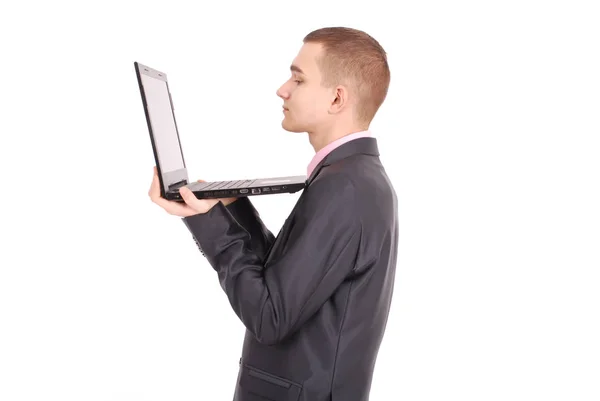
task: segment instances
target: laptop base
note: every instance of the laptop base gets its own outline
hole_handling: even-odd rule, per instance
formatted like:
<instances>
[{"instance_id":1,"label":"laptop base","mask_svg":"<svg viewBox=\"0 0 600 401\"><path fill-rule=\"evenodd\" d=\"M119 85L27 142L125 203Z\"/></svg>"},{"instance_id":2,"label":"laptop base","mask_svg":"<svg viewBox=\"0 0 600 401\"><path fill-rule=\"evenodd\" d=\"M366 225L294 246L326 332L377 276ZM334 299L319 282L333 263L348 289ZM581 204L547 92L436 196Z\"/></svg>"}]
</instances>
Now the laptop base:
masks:
<instances>
[{"instance_id":1,"label":"laptop base","mask_svg":"<svg viewBox=\"0 0 600 401\"><path fill-rule=\"evenodd\" d=\"M196 182L180 186L189 188L198 199L206 199L253 196L287 193L295 193L305 188L306 180L306 176L291 176L289 177L278 177L263 179L232 181ZM179 192L179 187L170 189L165 194L164 198L168 200L184 202Z\"/></svg>"}]
</instances>

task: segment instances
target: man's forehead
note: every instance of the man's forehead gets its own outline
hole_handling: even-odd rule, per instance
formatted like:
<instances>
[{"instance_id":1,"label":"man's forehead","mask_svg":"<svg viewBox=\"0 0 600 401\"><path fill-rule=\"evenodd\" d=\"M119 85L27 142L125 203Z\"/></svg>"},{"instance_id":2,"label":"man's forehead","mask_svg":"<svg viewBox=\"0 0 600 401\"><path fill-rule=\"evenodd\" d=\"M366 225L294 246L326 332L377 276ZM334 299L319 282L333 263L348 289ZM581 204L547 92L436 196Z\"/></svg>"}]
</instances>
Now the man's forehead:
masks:
<instances>
[{"instance_id":1,"label":"man's forehead","mask_svg":"<svg viewBox=\"0 0 600 401\"><path fill-rule=\"evenodd\" d=\"M302 46L302 47L290 67L290 71L306 75L309 74L314 73L317 68L316 60L321 50L321 44L307 43Z\"/></svg>"}]
</instances>

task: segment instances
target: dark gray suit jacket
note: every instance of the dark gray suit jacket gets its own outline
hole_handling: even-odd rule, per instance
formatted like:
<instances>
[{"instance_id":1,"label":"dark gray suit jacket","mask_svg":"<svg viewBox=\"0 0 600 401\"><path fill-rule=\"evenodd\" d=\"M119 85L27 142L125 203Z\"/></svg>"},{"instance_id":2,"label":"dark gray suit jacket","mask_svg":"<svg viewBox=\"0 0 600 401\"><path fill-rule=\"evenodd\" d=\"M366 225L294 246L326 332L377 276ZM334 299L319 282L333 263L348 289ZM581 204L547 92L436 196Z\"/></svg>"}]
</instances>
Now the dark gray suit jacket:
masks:
<instances>
[{"instance_id":1,"label":"dark gray suit jacket","mask_svg":"<svg viewBox=\"0 0 600 401\"><path fill-rule=\"evenodd\" d=\"M278 401L368 401L374 366L387 321L394 284L398 233L396 193L380 161L376 138L360 138L343 144L328 155L312 173L296 205L276 238L265 226L248 198L241 198L226 207L220 202L207 213L182 219L210 264L215 270L232 307L247 329L244 342L234 400L243 401L273 400Z\"/></svg>"}]
</instances>

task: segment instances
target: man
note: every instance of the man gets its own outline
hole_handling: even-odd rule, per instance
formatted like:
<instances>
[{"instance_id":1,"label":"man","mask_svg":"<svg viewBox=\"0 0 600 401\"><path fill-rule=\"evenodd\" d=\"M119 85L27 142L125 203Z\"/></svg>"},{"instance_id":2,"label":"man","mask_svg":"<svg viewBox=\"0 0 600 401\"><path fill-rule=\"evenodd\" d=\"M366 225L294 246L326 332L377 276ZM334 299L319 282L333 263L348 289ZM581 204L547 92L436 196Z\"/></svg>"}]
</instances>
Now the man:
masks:
<instances>
[{"instance_id":1,"label":"man","mask_svg":"<svg viewBox=\"0 0 600 401\"><path fill-rule=\"evenodd\" d=\"M150 192L151 199L170 213L181 217L218 277L234 311L247 328L234 398L238 401L264 400L343 401L368 400L374 366L387 321L393 291L397 249L397 197L380 161L376 139L370 137L369 125L387 94L390 78L386 54L378 42L364 32L347 28L324 28L308 34L291 67L291 78L276 92L283 100L283 129L293 132L307 132L316 153L308 168L307 185L277 237L267 229L248 198L211 200L197 200L187 188L180 190L185 203L179 204L161 199L156 171Z\"/></svg>"}]
</instances>

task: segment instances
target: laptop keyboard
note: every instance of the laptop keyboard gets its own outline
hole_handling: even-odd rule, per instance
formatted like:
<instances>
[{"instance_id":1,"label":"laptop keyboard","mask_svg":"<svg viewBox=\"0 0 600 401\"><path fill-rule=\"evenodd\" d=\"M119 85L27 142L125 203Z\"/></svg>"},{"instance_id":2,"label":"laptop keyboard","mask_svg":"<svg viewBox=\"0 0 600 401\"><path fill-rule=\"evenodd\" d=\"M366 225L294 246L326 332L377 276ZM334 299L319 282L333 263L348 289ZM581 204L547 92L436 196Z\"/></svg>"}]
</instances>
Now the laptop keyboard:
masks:
<instances>
[{"instance_id":1,"label":"laptop keyboard","mask_svg":"<svg viewBox=\"0 0 600 401\"><path fill-rule=\"evenodd\" d=\"M205 191L210 190L220 190L227 189L242 188L250 186L257 180L253 179L251 180L223 181L219 181L203 183L198 183L194 185L193 190L201 190Z\"/></svg>"}]
</instances>

